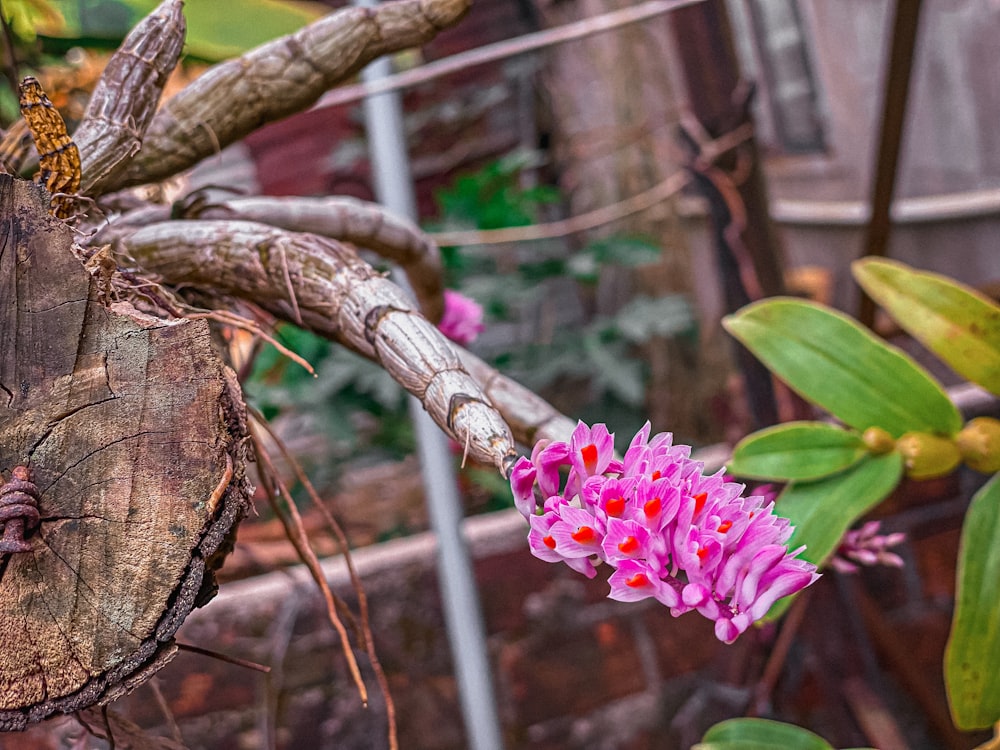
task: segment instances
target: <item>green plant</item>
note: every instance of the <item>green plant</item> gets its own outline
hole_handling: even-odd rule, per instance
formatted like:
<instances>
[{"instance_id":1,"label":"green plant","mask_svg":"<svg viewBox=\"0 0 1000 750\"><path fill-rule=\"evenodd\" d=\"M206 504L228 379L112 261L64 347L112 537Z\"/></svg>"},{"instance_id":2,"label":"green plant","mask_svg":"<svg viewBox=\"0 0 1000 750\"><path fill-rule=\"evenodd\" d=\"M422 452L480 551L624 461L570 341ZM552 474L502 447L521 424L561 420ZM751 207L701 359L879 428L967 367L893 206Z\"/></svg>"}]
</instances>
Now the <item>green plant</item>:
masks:
<instances>
[{"instance_id":1,"label":"green plant","mask_svg":"<svg viewBox=\"0 0 1000 750\"><path fill-rule=\"evenodd\" d=\"M189 56L212 62L239 55L266 41L294 32L328 12L320 2L282 2L278 0L214 0L210 2L189 2L184 10L187 23L186 51ZM115 47L134 25L158 5L158 0L16 0L14 8L34 8L35 30L46 39L47 45L54 50L65 50L72 46ZM48 16L41 17L42 8L48 12Z\"/></svg>"},{"instance_id":2,"label":"green plant","mask_svg":"<svg viewBox=\"0 0 1000 750\"><path fill-rule=\"evenodd\" d=\"M806 545L805 558L821 566L831 557L841 537L855 521L882 501L905 476L918 480L949 474L962 462L988 474L1000 470L1000 420L979 419L963 425L962 417L936 380L906 354L882 341L847 316L819 305L799 300L775 298L750 305L724 321L725 327L795 391L835 416L843 426L817 422L799 422L776 426L750 435L737 445L728 470L739 476L789 482L777 501L776 510L796 527L790 546ZM965 520L959 553L956 606L945 662L945 676L953 719L961 730L991 727L1000 717L1000 480L995 475L973 498ZM1000 306L952 280L887 260L864 259L852 267L857 282L907 331L963 376L1000 396ZM777 617L788 605L788 598L773 607L770 617Z\"/></svg>"}]
</instances>

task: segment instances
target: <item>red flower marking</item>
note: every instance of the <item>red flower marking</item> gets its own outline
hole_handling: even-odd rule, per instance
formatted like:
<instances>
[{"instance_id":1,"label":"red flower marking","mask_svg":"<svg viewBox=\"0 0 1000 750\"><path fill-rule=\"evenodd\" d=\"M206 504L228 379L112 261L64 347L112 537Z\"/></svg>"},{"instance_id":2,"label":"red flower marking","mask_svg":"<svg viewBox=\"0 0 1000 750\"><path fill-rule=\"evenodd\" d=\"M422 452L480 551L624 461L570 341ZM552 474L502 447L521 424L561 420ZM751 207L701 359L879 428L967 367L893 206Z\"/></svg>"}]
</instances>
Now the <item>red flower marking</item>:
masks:
<instances>
[{"instance_id":1,"label":"red flower marking","mask_svg":"<svg viewBox=\"0 0 1000 750\"><path fill-rule=\"evenodd\" d=\"M639 541L633 536L629 536L617 545L619 550L624 554L633 554L639 547Z\"/></svg>"},{"instance_id":2,"label":"red flower marking","mask_svg":"<svg viewBox=\"0 0 1000 750\"><path fill-rule=\"evenodd\" d=\"M700 547L696 554L700 560L703 564L709 553L709 550L705 547Z\"/></svg>"},{"instance_id":3,"label":"red flower marking","mask_svg":"<svg viewBox=\"0 0 1000 750\"><path fill-rule=\"evenodd\" d=\"M545 545L547 547L554 550L556 547L556 542L553 536L549 535L544 537L542 541Z\"/></svg>"},{"instance_id":4,"label":"red flower marking","mask_svg":"<svg viewBox=\"0 0 1000 750\"><path fill-rule=\"evenodd\" d=\"M704 506L707 500L708 496L708 492L703 492L694 496L695 504L694 512L692 517L696 517L700 513Z\"/></svg>"},{"instance_id":5,"label":"red flower marking","mask_svg":"<svg viewBox=\"0 0 1000 750\"><path fill-rule=\"evenodd\" d=\"M643 507L643 511L647 518L655 517L661 511L662 505L662 498L656 497L646 502Z\"/></svg>"},{"instance_id":6,"label":"red flower marking","mask_svg":"<svg viewBox=\"0 0 1000 750\"><path fill-rule=\"evenodd\" d=\"M625 580L626 585L632 588L643 588L651 585L647 576L643 573L638 573Z\"/></svg>"},{"instance_id":7,"label":"red flower marking","mask_svg":"<svg viewBox=\"0 0 1000 750\"><path fill-rule=\"evenodd\" d=\"M573 540L581 544L586 544L591 543L595 540L596 536L594 529L589 526L580 526L571 536Z\"/></svg>"},{"instance_id":8,"label":"red flower marking","mask_svg":"<svg viewBox=\"0 0 1000 750\"><path fill-rule=\"evenodd\" d=\"M606 502L605 511L609 517L621 517L625 509L626 501L624 497L619 496L619 497L610 499Z\"/></svg>"},{"instance_id":9,"label":"red flower marking","mask_svg":"<svg viewBox=\"0 0 1000 750\"><path fill-rule=\"evenodd\" d=\"M584 464L588 471L595 471L598 455L598 450L595 444L592 443L585 446L581 449L581 454Z\"/></svg>"},{"instance_id":10,"label":"red flower marking","mask_svg":"<svg viewBox=\"0 0 1000 750\"><path fill-rule=\"evenodd\" d=\"M719 524L718 531L724 534L731 528L733 524L731 520L726 520Z\"/></svg>"}]
</instances>

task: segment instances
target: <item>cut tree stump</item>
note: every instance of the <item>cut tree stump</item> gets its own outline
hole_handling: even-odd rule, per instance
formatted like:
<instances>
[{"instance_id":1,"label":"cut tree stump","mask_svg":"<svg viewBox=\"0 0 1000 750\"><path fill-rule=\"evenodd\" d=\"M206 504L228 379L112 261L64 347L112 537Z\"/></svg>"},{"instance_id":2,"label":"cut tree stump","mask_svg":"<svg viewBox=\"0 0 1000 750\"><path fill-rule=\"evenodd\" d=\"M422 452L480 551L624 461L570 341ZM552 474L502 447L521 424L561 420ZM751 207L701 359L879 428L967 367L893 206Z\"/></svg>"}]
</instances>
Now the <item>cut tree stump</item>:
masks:
<instances>
[{"instance_id":1,"label":"cut tree stump","mask_svg":"<svg viewBox=\"0 0 1000 750\"><path fill-rule=\"evenodd\" d=\"M249 484L244 474L245 410L235 375L217 358L205 321L164 320L144 314L125 302L107 305L100 278L91 278L73 250L71 229L48 214L49 196L37 185L0 175L0 474L0 519L5 508L19 508L21 531L5 528L6 537L24 535L27 551L0 554L0 730L16 730L50 715L108 702L144 682L172 658L177 649L172 637L189 612L214 594L214 570L229 547L230 534L248 506ZM24 504L37 494L37 526Z\"/></svg>"}]
</instances>

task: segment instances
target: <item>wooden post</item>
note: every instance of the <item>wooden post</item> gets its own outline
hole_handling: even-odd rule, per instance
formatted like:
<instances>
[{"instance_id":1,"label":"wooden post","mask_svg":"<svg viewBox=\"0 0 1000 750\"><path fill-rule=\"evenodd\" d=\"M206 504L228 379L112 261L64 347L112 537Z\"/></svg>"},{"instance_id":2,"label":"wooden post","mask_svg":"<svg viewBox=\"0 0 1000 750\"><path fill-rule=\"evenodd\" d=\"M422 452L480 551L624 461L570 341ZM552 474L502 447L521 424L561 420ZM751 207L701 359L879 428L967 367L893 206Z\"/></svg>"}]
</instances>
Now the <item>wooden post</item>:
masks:
<instances>
[{"instance_id":1,"label":"wooden post","mask_svg":"<svg viewBox=\"0 0 1000 750\"><path fill-rule=\"evenodd\" d=\"M139 685L171 659L176 649L172 636L188 613L214 594L213 572L227 549L226 539L247 508L249 485L244 475L244 407L235 375L217 359L205 321L165 321L139 312L128 303L107 304L100 279L90 277L75 252L72 230L48 214L49 196L39 186L2 174L0 181L0 525L4 526L0 567L0 731L20 729L55 712L68 712L107 702Z\"/></svg>"},{"instance_id":2,"label":"wooden post","mask_svg":"<svg viewBox=\"0 0 1000 750\"><path fill-rule=\"evenodd\" d=\"M675 40L682 66L690 111L712 138L717 138L751 122L747 97L740 95L747 85L741 77L730 24L723 0L707 0L702 3L675 11L671 17ZM761 292L765 297L784 293L782 265L777 241L770 218L767 193L756 142L752 137L740 148L742 178L734 184L746 218L741 238ZM748 351L736 344L739 363L745 377L753 430L774 423L778 418L770 374ZM733 312L752 301L732 252L727 249L726 231L732 218L724 216L726 212L713 210L713 221L727 313ZM718 161L718 166L727 170L735 167L735 156L730 154Z\"/></svg>"},{"instance_id":3,"label":"wooden post","mask_svg":"<svg viewBox=\"0 0 1000 750\"><path fill-rule=\"evenodd\" d=\"M579 214L614 205L664 182L675 169L674 133L668 125L676 115L676 98L668 71L671 32L662 18L653 18L642 24L633 24L547 50L545 77L546 103L552 109L554 151L571 213ZM703 363L725 359L725 351L715 351L718 341L700 342L697 348L682 336L655 336L643 344L641 355L650 366L644 408L655 429L666 429L691 441L712 442L722 438L722 429L705 405L725 389L725 372ZM592 299L591 311L611 317L635 294L657 297L676 294L693 295L694 281L689 245L676 213L674 197L648 210L619 220L592 233L594 237L614 233L652 238L663 250L659 260L638 269L604 268ZM544 24L556 28L623 10L623 0L584 0L579 3L534 3Z\"/></svg>"}]
</instances>

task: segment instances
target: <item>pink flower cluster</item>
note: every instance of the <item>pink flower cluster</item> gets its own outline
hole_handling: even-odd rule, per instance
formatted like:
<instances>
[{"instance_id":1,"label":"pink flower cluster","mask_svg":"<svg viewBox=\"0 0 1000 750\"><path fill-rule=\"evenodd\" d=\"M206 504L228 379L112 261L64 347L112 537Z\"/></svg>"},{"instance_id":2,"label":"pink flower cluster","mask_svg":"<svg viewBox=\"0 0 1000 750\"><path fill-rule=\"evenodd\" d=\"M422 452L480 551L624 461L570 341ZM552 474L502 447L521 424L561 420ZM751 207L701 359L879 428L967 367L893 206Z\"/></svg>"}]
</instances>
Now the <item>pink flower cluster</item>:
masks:
<instances>
[{"instance_id":1,"label":"pink flower cluster","mask_svg":"<svg viewBox=\"0 0 1000 750\"><path fill-rule=\"evenodd\" d=\"M533 555L548 562L561 561L590 578L596 575L594 563L603 561L616 570L609 576L610 598L621 601L635 601L651 597L669 607L674 617L694 609L715 622L715 635L730 644L755 621L764 616L776 600L803 588L819 578L814 565L796 557L802 549L789 552L785 543L793 531L787 520L773 514L773 502L761 496L742 497L743 485L726 481L720 472L711 476L702 475L703 464L690 458L690 447L673 444L669 432L650 436L649 422L635 435L622 461L614 458L613 436L602 423L591 427L579 422L568 443L540 441L529 459L521 457L513 467L509 478L517 507L530 523L529 545Z\"/></svg>"},{"instance_id":2,"label":"pink flower cluster","mask_svg":"<svg viewBox=\"0 0 1000 750\"><path fill-rule=\"evenodd\" d=\"M835 553L830 559L830 565L839 573L856 573L863 566L885 565L891 567L903 567L904 563L903 558L887 549L905 541L906 534L899 532L884 535L880 533L880 521L871 521L863 524L860 528L846 531Z\"/></svg>"}]
</instances>

